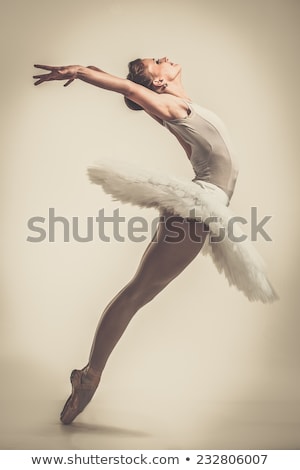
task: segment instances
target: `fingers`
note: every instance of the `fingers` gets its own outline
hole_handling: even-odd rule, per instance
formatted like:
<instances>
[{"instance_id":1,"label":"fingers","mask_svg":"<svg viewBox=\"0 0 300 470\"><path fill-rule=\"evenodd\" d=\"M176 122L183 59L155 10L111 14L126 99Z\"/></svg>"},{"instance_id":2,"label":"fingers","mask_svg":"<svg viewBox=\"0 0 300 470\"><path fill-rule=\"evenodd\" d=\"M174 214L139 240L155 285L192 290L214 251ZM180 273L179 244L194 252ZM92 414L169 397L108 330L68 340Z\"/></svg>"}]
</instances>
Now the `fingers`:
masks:
<instances>
[{"instance_id":1,"label":"fingers","mask_svg":"<svg viewBox=\"0 0 300 470\"><path fill-rule=\"evenodd\" d=\"M36 86L44 82L45 81L41 79L35 82L34 83L35 87Z\"/></svg>"},{"instance_id":2,"label":"fingers","mask_svg":"<svg viewBox=\"0 0 300 470\"><path fill-rule=\"evenodd\" d=\"M70 85L74 80L77 77L71 78L69 77L75 74L71 72L71 67L63 67L43 65L38 64L34 64L34 67L51 72L49 73L39 74L33 76L33 79L38 80L33 84L35 85L39 85L44 82L55 80L67 80L67 81L64 85L65 87Z\"/></svg>"},{"instance_id":3,"label":"fingers","mask_svg":"<svg viewBox=\"0 0 300 470\"><path fill-rule=\"evenodd\" d=\"M47 71L57 70L61 68L62 67L52 66L44 65L34 64L34 67L39 68L43 70L49 70Z\"/></svg>"},{"instance_id":4,"label":"fingers","mask_svg":"<svg viewBox=\"0 0 300 470\"><path fill-rule=\"evenodd\" d=\"M75 79L71 79L67 81L64 85L64 87L66 87L71 84L74 80Z\"/></svg>"},{"instance_id":5,"label":"fingers","mask_svg":"<svg viewBox=\"0 0 300 470\"><path fill-rule=\"evenodd\" d=\"M34 83L35 86L39 85L44 82L47 81L51 80L53 71L58 69L60 67L55 67L46 65L34 64L34 67L49 71L51 72L48 74L44 74L34 75L33 78L38 80Z\"/></svg>"},{"instance_id":6,"label":"fingers","mask_svg":"<svg viewBox=\"0 0 300 470\"><path fill-rule=\"evenodd\" d=\"M34 84L34 85L38 85L44 82L48 81L52 79L52 75L51 73L49 74L45 74L37 75L33 76L33 79L37 79L37 80Z\"/></svg>"},{"instance_id":7,"label":"fingers","mask_svg":"<svg viewBox=\"0 0 300 470\"><path fill-rule=\"evenodd\" d=\"M48 76L48 74L41 74L39 75L34 75L33 78L36 79L44 78Z\"/></svg>"},{"instance_id":8,"label":"fingers","mask_svg":"<svg viewBox=\"0 0 300 470\"><path fill-rule=\"evenodd\" d=\"M43 74L45 75L37 75L33 76L33 78L38 80L35 82L34 83L35 86L39 85L44 82L49 81L53 78L51 76L50 78L48 74ZM64 85L64 87L66 87L70 85L75 79L73 78L71 79L69 79Z\"/></svg>"}]
</instances>

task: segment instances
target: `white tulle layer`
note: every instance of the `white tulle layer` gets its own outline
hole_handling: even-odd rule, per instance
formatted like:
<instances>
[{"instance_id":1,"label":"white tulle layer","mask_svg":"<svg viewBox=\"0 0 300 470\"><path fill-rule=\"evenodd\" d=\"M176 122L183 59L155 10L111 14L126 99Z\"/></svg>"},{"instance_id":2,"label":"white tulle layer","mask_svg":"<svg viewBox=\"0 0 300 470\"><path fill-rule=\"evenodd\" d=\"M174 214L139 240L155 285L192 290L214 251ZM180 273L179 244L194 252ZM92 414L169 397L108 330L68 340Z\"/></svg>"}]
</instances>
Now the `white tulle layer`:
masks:
<instances>
[{"instance_id":1,"label":"white tulle layer","mask_svg":"<svg viewBox=\"0 0 300 470\"><path fill-rule=\"evenodd\" d=\"M115 199L125 203L130 203L141 207L156 208L163 212L167 211L185 218L190 217L202 220L209 226L210 234L209 241L202 250L203 254L210 254L218 271L224 273L230 285L234 285L252 301L272 302L278 298L267 277L263 260L251 242L247 239L241 242L234 241L228 232L228 222L234 215L227 206L228 198L222 190L213 185L199 181L195 182L184 180L171 176L142 169L134 165L109 159L110 160L101 160L88 168L88 175L92 183L101 185L104 191ZM243 235L243 231L235 224L234 232L235 240ZM213 236L218 237L223 233L222 242L212 242Z\"/></svg>"}]
</instances>

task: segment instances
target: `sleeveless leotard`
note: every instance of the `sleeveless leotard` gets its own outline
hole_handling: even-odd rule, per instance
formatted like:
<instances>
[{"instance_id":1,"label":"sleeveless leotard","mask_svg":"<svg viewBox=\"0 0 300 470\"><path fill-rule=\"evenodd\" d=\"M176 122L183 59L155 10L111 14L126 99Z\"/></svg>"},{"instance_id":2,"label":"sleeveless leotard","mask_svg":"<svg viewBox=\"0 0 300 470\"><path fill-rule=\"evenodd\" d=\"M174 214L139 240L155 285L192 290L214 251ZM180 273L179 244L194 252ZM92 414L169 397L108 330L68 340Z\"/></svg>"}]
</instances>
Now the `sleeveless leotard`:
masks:
<instances>
[{"instance_id":1,"label":"sleeveless leotard","mask_svg":"<svg viewBox=\"0 0 300 470\"><path fill-rule=\"evenodd\" d=\"M234 161L233 153L227 131L222 121L212 112L194 103L185 102L189 108L189 114L184 118L163 121L163 125L182 141L183 141L195 174L194 181L200 180L214 184L220 188L231 198L237 178L238 171L236 163Z\"/></svg>"}]
</instances>

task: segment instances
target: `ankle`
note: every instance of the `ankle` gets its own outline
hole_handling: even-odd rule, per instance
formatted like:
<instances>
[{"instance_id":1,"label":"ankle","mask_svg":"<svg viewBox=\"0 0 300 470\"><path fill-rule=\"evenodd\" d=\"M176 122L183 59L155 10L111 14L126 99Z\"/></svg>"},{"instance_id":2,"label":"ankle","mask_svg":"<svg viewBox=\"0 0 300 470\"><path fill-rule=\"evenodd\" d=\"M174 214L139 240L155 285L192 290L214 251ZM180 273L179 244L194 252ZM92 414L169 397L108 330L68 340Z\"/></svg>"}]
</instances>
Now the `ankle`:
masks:
<instances>
[{"instance_id":1,"label":"ankle","mask_svg":"<svg viewBox=\"0 0 300 470\"><path fill-rule=\"evenodd\" d=\"M99 383L101 376L98 371L96 371L91 367L88 364L84 369L84 373L83 375L84 381L96 383Z\"/></svg>"}]
</instances>

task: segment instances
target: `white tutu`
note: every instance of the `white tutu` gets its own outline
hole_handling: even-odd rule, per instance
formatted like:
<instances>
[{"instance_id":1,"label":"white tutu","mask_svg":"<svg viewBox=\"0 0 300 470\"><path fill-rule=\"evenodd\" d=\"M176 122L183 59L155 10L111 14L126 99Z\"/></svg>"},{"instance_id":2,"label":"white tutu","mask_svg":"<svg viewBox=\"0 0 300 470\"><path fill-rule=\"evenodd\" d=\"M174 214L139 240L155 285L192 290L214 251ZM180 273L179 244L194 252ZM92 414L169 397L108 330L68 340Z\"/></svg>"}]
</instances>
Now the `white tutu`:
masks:
<instances>
[{"instance_id":1,"label":"white tutu","mask_svg":"<svg viewBox=\"0 0 300 470\"><path fill-rule=\"evenodd\" d=\"M210 235L203 250L203 254L210 254L219 272L224 273L230 285L234 285L245 294L248 299L253 301L271 302L279 298L267 278L263 260L249 240L239 241L234 241L228 232L228 222L234 215L228 207L228 197L221 189L214 185L200 181L189 181L143 169L131 164L109 159L103 160L88 168L88 175L92 183L101 185L104 191L116 200L142 207L156 208L163 212L167 211L185 218L193 217L204 222L209 226ZM235 224L234 235L236 240L244 234L241 228ZM221 235L222 233L222 241L213 241Z\"/></svg>"}]
</instances>

